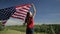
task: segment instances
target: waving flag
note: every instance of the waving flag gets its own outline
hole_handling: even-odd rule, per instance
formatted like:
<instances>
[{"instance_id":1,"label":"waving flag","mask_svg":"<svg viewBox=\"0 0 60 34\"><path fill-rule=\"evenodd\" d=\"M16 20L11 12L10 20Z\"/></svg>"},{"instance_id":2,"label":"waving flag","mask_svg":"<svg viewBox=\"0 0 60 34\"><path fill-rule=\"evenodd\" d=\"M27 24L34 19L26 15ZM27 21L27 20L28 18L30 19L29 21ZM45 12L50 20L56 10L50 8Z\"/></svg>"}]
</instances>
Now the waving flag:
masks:
<instances>
[{"instance_id":1,"label":"waving flag","mask_svg":"<svg viewBox=\"0 0 60 34\"><path fill-rule=\"evenodd\" d=\"M16 8L16 12L11 16L14 18L20 19L23 20L25 19L27 13L30 9L31 5L29 4L24 4L26 5L16 6L15 10Z\"/></svg>"},{"instance_id":2,"label":"waving flag","mask_svg":"<svg viewBox=\"0 0 60 34\"><path fill-rule=\"evenodd\" d=\"M4 26L7 21L11 15L15 12L15 8L14 7L10 7L8 8L0 9L0 20L3 26Z\"/></svg>"},{"instance_id":3,"label":"waving flag","mask_svg":"<svg viewBox=\"0 0 60 34\"><path fill-rule=\"evenodd\" d=\"M15 8L14 7L10 7L8 8L0 9L0 20L8 20L11 15L15 12Z\"/></svg>"},{"instance_id":4,"label":"waving flag","mask_svg":"<svg viewBox=\"0 0 60 34\"><path fill-rule=\"evenodd\" d=\"M24 5L17 6L13 7L10 7L2 9L0 9L0 20L2 20L2 24L5 24L10 17L19 19L24 20L28 11L30 10L31 5L30 4L26 4Z\"/></svg>"}]
</instances>

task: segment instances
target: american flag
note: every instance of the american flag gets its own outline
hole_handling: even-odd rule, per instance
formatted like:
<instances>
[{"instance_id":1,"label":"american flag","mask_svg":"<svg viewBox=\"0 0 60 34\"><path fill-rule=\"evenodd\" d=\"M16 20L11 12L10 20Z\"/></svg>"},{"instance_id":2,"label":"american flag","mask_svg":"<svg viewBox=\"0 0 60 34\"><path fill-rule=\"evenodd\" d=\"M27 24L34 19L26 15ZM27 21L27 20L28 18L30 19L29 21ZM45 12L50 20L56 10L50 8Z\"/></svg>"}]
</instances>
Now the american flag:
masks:
<instances>
[{"instance_id":1,"label":"american flag","mask_svg":"<svg viewBox=\"0 0 60 34\"><path fill-rule=\"evenodd\" d=\"M7 7L9 8L0 9L0 20L3 26L4 24L5 26L5 24L11 15L15 12L15 8L13 7Z\"/></svg>"},{"instance_id":2,"label":"american flag","mask_svg":"<svg viewBox=\"0 0 60 34\"><path fill-rule=\"evenodd\" d=\"M26 5L16 6L16 11L12 16L13 18L22 19L20 20L25 20L25 18L27 14L27 13L30 9L31 5L29 4L24 4Z\"/></svg>"},{"instance_id":3,"label":"american flag","mask_svg":"<svg viewBox=\"0 0 60 34\"><path fill-rule=\"evenodd\" d=\"M23 20L25 19L27 13L30 9L31 5L29 4L24 4L26 5L22 5L13 7L3 8L5 9L0 9L0 21L1 19L4 25L10 17L11 17Z\"/></svg>"},{"instance_id":4,"label":"american flag","mask_svg":"<svg viewBox=\"0 0 60 34\"><path fill-rule=\"evenodd\" d=\"M13 7L7 7L9 8L0 9L0 20L8 20L11 15L15 12L15 8Z\"/></svg>"}]
</instances>

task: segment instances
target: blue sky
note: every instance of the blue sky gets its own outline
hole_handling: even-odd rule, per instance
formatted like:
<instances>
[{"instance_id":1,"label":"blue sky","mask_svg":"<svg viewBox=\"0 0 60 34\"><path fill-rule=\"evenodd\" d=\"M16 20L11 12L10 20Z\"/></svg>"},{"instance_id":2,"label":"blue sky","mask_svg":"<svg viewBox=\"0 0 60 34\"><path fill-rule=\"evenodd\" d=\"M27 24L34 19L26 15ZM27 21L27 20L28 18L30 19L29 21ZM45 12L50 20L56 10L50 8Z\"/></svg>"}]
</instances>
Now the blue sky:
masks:
<instances>
[{"instance_id":1,"label":"blue sky","mask_svg":"<svg viewBox=\"0 0 60 34\"><path fill-rule=\"evenodd\" d=\"M39 17L43 18L41 22L41 18L40 21L40 22L47 23L55 23L53 24L57 23L56 24L60 23L60 1L58 0L41 0L40 3L40 12L41 16Z\"/></svg>"},{"instance_id":2,"label":"blue sky","mask_svg":"<svg viewBox=\"0 0 60 34\"><path fill-rule=\"evenodd\" d=\"M26 4L31 3L29 4L34 3L35 7L36 5L37 13L34 20L35 20L35 23L48 24L60 24L60 0L0 0L0 9L8 7L15 6L23 4ZM14 20L14 19L13 18L13 20Z\"/></svg>"}]
</instances>

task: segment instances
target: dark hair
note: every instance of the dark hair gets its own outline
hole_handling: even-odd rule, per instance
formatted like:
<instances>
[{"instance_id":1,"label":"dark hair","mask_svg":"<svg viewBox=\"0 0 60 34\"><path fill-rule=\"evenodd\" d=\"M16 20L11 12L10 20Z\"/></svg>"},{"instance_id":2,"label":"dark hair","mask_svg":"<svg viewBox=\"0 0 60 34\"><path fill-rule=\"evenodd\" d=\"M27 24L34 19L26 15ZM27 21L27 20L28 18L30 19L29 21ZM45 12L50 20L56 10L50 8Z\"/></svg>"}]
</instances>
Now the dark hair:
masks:
<instances>
[{"instance_id":1,"label":"dark hair","mask_svg":"<svg viewBox=\"0 0 60 34\"><path fill-rule=\"evenodd\" d=\"M26 22L29 20L30 14L28 11L25 19L25 23Z\"/></svg>"}]
</instances>

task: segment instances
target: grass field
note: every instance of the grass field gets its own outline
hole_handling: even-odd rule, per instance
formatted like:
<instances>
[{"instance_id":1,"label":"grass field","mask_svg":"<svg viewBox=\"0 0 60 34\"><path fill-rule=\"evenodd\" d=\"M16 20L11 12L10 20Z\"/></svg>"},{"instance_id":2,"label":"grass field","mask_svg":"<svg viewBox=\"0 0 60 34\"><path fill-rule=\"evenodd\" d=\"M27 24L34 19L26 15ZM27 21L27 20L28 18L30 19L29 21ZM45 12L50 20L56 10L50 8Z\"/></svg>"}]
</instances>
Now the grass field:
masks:
<instances>
[{"instance_id":1,"label":"grass field","mask_svg":"<svg viewBox=\"0 0 60 34\"><path fill-rule=\"evenodd\" d=\"M27 34L25 33L26 31L26 26L6 26L4 30L2 31L0 31L0 34ZM43 32L39 33L34 32L34 34L47 34Z\"/></svg>"},{"instance_id":2,"label":"grass field","mask_svg":"<svg viewBox=\"0 0 60 34\"><path fill-rule=\"evenodd\" d=\"M52 29L51 26L52 25L42 25L38 26L40 25L35 25L34 29L35 27L34 32L34 34L54 34L52 33L60 34L60 30L59 32L60 28L60 25L54 25ZM21 26L16 25L14 26L6 26L5 29L0 28L0 29L4 31L0 31L0 34L25 34L26 30L26 26L23 26L19 25ZM59 26L59 27L58 28L58 26ZM46 29L46 27L47 27L47 28Z\"/></svg>"},{"instance_id":3,"label":"grass field","mask_svg":"<svg viewBox=\"0 0 60 34\"><path fill-rule=\"evenodd\" d=\"M17 30L13 30L7 29L9 30L0 31L0 34L25 34L25 32L15 31ZM36 33L39 34L45 34L43 33ZM36 34L35 32L34 34Z\"/></svg>"},{"instance_id":4,"label":"grass field","mask_svg":"<svg viewBox=\"0 0 60 34\"><path fill-rule=\"evenodd\" d=\"M9 30L0 31L0 34L26 34L23 32L18 31L7 29Z\"/></svg>"}]
</instances>

